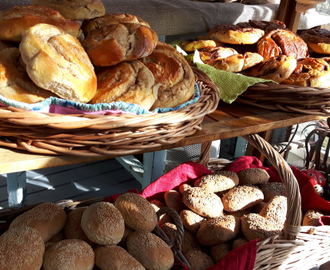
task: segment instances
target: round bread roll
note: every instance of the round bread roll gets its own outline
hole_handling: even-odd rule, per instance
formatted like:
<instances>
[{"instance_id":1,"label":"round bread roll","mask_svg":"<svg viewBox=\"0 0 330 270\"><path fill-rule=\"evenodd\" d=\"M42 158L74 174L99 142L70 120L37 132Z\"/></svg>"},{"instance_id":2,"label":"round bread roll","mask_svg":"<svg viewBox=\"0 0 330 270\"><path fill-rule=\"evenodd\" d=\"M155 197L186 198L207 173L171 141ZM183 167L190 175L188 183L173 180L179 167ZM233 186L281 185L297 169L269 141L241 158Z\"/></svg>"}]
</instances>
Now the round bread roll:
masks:
<instances>
[{"instance_id":1,"label":"round bread roll","mask_svg":"<svg viewBox=\"0 0 330 270\"><path fill-rule=\"evenodd\" d=\"M179 215L181 211L186 208L186 207L182 200L182 194L175 190L169 190L164 193L164 199L167 207L171 208L177 212Z\"/></svg>"},{"instance_id":2,"label":"round bread roll","mask_svg":"<svg viewBox=\"0 0 330 270\"><path fill-rule=\"evenodd\" d=\"M0 72L2 75L0 78L0 94L4 97L9 99L31 104L35 103L40 102L51 96L57 96L57 95L47 90L43 89L39 87L31 80L26 71L26 65L22 60L21 55L18 48L12 47L13 48L6 49L0 52Z\"/></svg>"},{"instance_id":3,"label":"round bread roll","mask_svg":"<svg viewBox=\"0 0 330 270\"><path fill-rule=\"evenodd\" d=\"M210 267L214 265L214 261L213 260L209 255L202 251L194 250L192 250L184 254L184 256L191 267L192 270L208 269Z\"/></svg>"},{"instance_id":4,"label":"round bread roll","mask_svg":"<svg viewBox=\"0 0 330 270\"><path fill-rule=\"evenodd\" d=\"M249 168L240 171L237 173L239 178L239 184L244 185L257 185L263 183L268 182L268 181L270 177L268 173L265 169L259 168Z\"/></svg>"},{"instance_id":5,"label":"round bread roll","mask_svg":"<svg viewBox=\"0 0 330 270\"><path fill-rule=\"evenodd\" d=\"M146 231L135 231L128 236L127 243L127 249L130 254L143 265L146 269L155 270L167 270L171 269L174 264L174 255L171 249L161 238L150 232Z\"/></svg>"},{"instance_id":6,"label":"round bread roll","mask_svg":"<svg viewBox=\"0 0 330 270\"><path fill-rule=\"evenodd\" d=\"M158 91L158 97L151 109L158 108L173 108L191 99L194 93L195 76L190 66L183 55L170 45L162 42L158 42L157 46L150 55L141 59L141 60L151 71L154 75L155 79L155 84L160 84Z\"/></svg>"},{"instance_id":7,"label":"round bread roll","mask_svg":"<svg viewBox=\"0 0 330 270\"><path fill-rule=\"evenodd\" d=\"M213 192L218 192L227 190L232 188L238 185L239 181L238 175L234 172L230 171L220 171L220 172L212 174L205 175L199 178L194 182L194 186L197 187L201 187Z\"/></svg>"},{"instance_id":8,"label":"round bread roll","mask_svg":"<svg viewBox=\"0 0 330 270\"><path fill-rule=\"evenodd\" d=\"M312 210L308 210L304 215L302 225L305 226L320 226L323 224L320 222L320 218L325 215L321 212L322 211L316 210L310 209Z\"/></svg>"},{"instance_id":9,"label":"round bread roll","mask_svg":"<svg viewBox=\"0 0 330 270\"><path fill-rule=\"evenodd\" d=\"M86 242L90 245L94 244L93 243L87 236L81 227L81 222L82 216L84 212L87 208L87 206L85 207L79 207L75 208L70 212L67 215L66 224L65 222L64 231L64 237L67 239L78 239L82 240Z\"/></svg>"},{"instance_id":10,"label":"round bread roll","mask_svg":"<svg viewBox=\"0 0 330 270\"><path fill-rule=\"evenodd\" d=\"M213 260L216 263L220 262L223 258L224 257L231 251L231 247L229 243L219 243L219 244L211 246L210 249L210 253Z\"/></svg>"},{"instance_id":11,"label":"round bread roll","mask_svg":"<svg viewBox=\"0 0 330 270\"><path fill-rule=\"evenodd\" d=\"M283 226L280 226L276 223L271 220L261 216L255 213L251 213L242 217L241 218L241 229L244 235L248 241L250 241L257 238L261 240L264 240L270 237L275 235L282 234L283 230L282 231Z\"/></svg>"},{"instance_id":12,"label":"round bread roll","mask_svg":"<svg viewBox=\"0 0 330 270\"><path fill-rule=\"evenodd\" d=\"M305 58L303 59L298 59L296 68L290 76L281 83L283 84L294 85L298 85L304 87L315 87L326 88L330 87L330 65L324 59L320 58Z\"/></svg>"},{"instance_id":13,"label":"round bread roll","mask_svg":"<svg viewBox=\"0 0 330 270\"><path fill-rule=\"evenodd\" d=\"M72 21L63 17L59 12L53 9L44 6L32 5L28 5L26 6L14 6L6 10L0 11L0 40L7 41L15 42L19 42L22 40L22 36L24 32L34 25L42 23L57 26L65 32L77 38L82 39L82 31L80 27L80 22Z\"/></svg>"},{"instance_id":14,"label":"round bread roll","mask_svg":"<svg viewBox=\"0 0 330 270\"><path fill-rule=\"evenodd\" d=\"M280 226L280 225L284 226L287 214L287 198L284 196L275 196L265 205L259 213L262 216L266 218L271 220L276 223Z\"/></svg>"},{"instance_id":15,"label":"round bread roll","mask_svg":"<svg viewBox=\"0 0 330 270\"><path fill-rule=\"evenodd\" d=\"M200 215L204 217L211 218L219 217L223 215L223 205L221 199L215 193L211 192L206 189L198 187L191 187L184 192L183 197L183 201L186 206L191 210Z\"/></svg>"},{"instance_id":16,"label":"round bread roll","mask_svg":"<svg viewBox=\"0 0 330 270\"><path fill-rule=\"evenodd\" d=\"M145 270L145 267L138 262L130 253L123 248L119 246L113 245L107 246L99 246L94 249L95 255L95 265L103 270L119 270L117 269L126 270L132 270L130 269L139 270Z\"/></svg>"},{"instance_id":17,"label":"round bread roll","mask_svg":"<svg viewBox=\"0 0 330 270\"><path fill-rule=\"evenodd\" d=\"M251 27L247 25L241 24L234 25L232 24L222 24L212 28L207 35L212 39L220 42L232 44L254 44L258 42L265 34L264 30L256 28Z\"/></svg>"},{"instance_id":18,"label":"round bread roll","mask_svg":"<svg viewBox=\"0 0 330 270\"><path fill-rule=\"evenodd\" d=\"M156 226L158 221L157 215L151 203L139 194L133 193L127 192L129 193L124 193L118 196L115 203L116 208L120 211L124 219L127 226L135 230L142 230L151 232Z\"/></svg>"},{"instance_id":19,"label":"round bread roll","mask_svg":"<svg viewBox=\"0 0 330 270\"><path fill-rule=\"evenodd\" d=\"M151 54L156 46L158 39L157 34L150 28L140 24L127 23L123 24L115 24L104 26L88 32L86 39L82 43L92 62L96 66L111 66L124 61L130 61L145 57Z\"/></svg>"},{"instance_id":20,"label":"round bread roll","mask_svg":"<svg viewBox=\"0 0 330 270\"><path fill-rule=\"evenodd\" d=\"M257 77L265 79L269 79L274 81L280 83L287 79L293 73L297 66L297 60L292 56L278 55L273 57L258 64L250 69L246 71L246 74L253 77Z\"/></svg>"},{"instance_id":21,"label":"round bread roll","mask_svg":"<svg viewBox=\"0 0 330 270\"><path fill-rule=\"evenodd\" d=\"M182 223L186 229L190 232L194 234L196 234L201 225L201 224L207 219L192 211L187 209L183 209L180 213L180 216Z\"/></svg>"},{"instance_id":22,"label":"round bread roll","mask_svg":"<svg viewBox=\"0 0 330 270\"><path fill-rule=\"evenodd\" d=\"M282 55L291 56L296 59L305 58L309 56L308 46L304 40L299 36L291 31L287 29L278 29L270 32L266 35L260 39L257 45L257 52L263 56L264 60L267 60L273 57L278 55Z\"/></svg>"},{"instance_id":23,"label":"round bread roll","mask_svg":"<svg viewBox=\"0 0 330 270\"><path fill-rule=\"evenodd\" d=\"M249 242L246 238L244 238L240 237L242 238L238 238L233 241L232 245L232 249L238 248L239 247Z\"/></svg>"},{"instance_id":24,"label":"round bread roll","mask_svg":"<svg viewBox=\"0 0 330 270\"><path fill-rule=\"evenodd\" d=\"M99 202L89 205L88 207L83 213L81 219L81 227L89 239L91 241L98 244L103 245L107 245L116 244L120 242L124 234L125 228L124 218L120 212L113 204L106 202Z\"/></svg>"},{"instance_id":25,"label":"round bread roll","mask_svg":"<svg viewBox=\"0 0 330 270\"><path fill-rule=\"evenodd\" d=\"M44 242L48 241L51 237L61 231L65 224L67 216L65 212L60 205L53 203L42 203L29 210L20 215L13 220L9 227L9 229L21 226L26 226L34 228L39 232Z\"/></svg>"},{"instance_id":26,"label":"round bread roll","mask_svg":"<svg viewBox=\"0 0 330 270\"><path fill-rule=\"evenodd\" d=\"M301 33L300 32L300 37L306 42L308 47L313 51L320 54L330 54L330 31L327 29L308 29L310 30L306 30Z\"/></svg>"},{"instance_id":27,"label":"round bread roll","mask_svg":"<svg viewBox=\"0 0 330 270\"><path fill-rule=\"evenodd\" d=\"M226 242L233 239L237 236L240 231L240 219L232 215L223 216L208 220L202 223L197 233L197 239L200 244L208 246Z\"/></svg>"},{"instance_id":28,"label":"round bread roll","mask_svg":"<svg viewBox=\"0 0 330 270\"><path fill-rule=\"evenodd\" d=\"M85 35L87 36L88 32L99 28L105 26L116 24L124 24L128 23L139 24L149 27L151 26L141 18L131 14L121 13L109 12L99 17L87 20L84 20L81 27Z\"/></svg>"},{"instance_id":29,"label":"round bread roll","mask_svg":"<svg viewBox=\"0 0 330 270\"><path fill-rule=\"evenodd\" d=\"M229 190L221 199L223 204L224 210L228 212L232 212L241 211L249 208L252 207L265 199L263 193L258 187L250 185L239 185Z\"/></svg>"},{"instance_id":30,"label":"round bread roll","mask_svg":"<svg viewBox=\"0 0 330 270\"><path fill-rule=\"evenodd\" d=\"M30 227L22 226L10 229L4 232L0 237L0 269L7 270L38 270L42 267L43 259L45 248L44 242L42 238L37 230Z\"/></svg>"},{"instance_id":31,"label":"round bread roll","mask_svg":"<svg viewBox=\"0 0 330 270\"><path fill-rule=\"evenodd\" d=\"M46 6L50 8L54 9L60 12L65 18L73 20L83 20L90 19L101 16L105 14L105 8L101 0L82 0L84 1L78 0L31 0L31 4L34 5Z\"/></svg>"},{"instance_id":32,"label":"round bread roll","mask_svg":"<svg viewBox=\"0 0 330 270\"><path fill-rule=\"evenodd\" d=\"M65 239L55 244L46 251L44 255L43 268L45 270L59 270L57 269L66 270L92 270L94 266L95 257L94 252L90 245L83 241L78 239Z\"/></svg>"},{"instance_id":33,"label":"round bread roll","mask_svg":"<svg viewBox=\"0 0 330 270\"><path fill-rule=\"evenodd\" d=\"M19 48L29 76L38 86L53 92L64 99L76 102L89 102L95 94L97 87L97 81L94 69L86 53L78 40L69 34L65 34L62 30L54 26L47 24L37 24L24 32L22 41Z\"/></svg>"},{"instance_id":34,"label":"round bread roll","mask_svg":"<svg viewBox=\"0 0 330 270\"><path fill-rule=\"evenodd\" d=\"M120 101L139 105L147 110L149 110L153 105L157 98L158 90L159 86L155 84L155 80L151 71L139 60L134 60L136 61L123 62L113 66L105 68L104 70L97 74L97 90L94 96L90 102L91 104L117 102Z\"/></svg>"},{"instance_id":35,"label":"round bread roll","mask_svg":"<svg viewBox=\"0 0 330 270\"><path fill-rule=\"evenodd\" d=\"M286 196L286 190L285 185L281 182L265 182L267 183L260 184L259 187L262 191L264 195L264 202L268 202L275 196Z\"/></svg>"}]
</instances>

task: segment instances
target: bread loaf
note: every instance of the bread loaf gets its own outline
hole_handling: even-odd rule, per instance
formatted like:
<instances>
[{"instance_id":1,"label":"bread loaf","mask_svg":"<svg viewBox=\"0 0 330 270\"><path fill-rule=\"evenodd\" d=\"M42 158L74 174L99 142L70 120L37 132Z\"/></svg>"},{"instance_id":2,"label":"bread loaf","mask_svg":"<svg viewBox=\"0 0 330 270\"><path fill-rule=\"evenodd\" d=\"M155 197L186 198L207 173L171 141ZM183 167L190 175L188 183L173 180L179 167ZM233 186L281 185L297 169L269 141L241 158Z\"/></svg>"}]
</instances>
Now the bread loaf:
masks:
<instances>
[{"instance_id":1,"label":"bread loaf","mask_svg":"<svg viewBox=\"0 0 330 270\"><path fill-rule=\"evenodd\" d=\"M26 226L34 228L38 231L44 241L44 242L48 241L51 237L59 232L65 225L66 220L67 216L65 212L60 205L53 203L42 203L23 213L14 219L10 224L9 229L22 226Z\"/></svg>"},{"instance_id":2,"label":"bread loaf","mask_svg":"<svg viewBox=\"0 0 330 270\"><path fill-rule=\"evenodd\" d=\"M60 28L47 24L37 24L24 32L23 38L19 48L29 76L39 87L46 89L56 94L64 99L76 102L89 102L95 94L97 86L96 74L92 65L86 53L78 40L72 36L63 32Z\"/></svg>"},{"instance_id":3,"label":"bread loaf","mask_svg":"<svg viewBox=\"0 0 330 270\"><path fill-rule=\"evenodd\" d=\"M44 242L41 236L37 230L33 228L25 226L20 226L8 230L3 233L0 237L0 269L5 270L16 270L20 269L29 270L38 270L42 267L43 259L45 248Z\"/></svg>"},{"instance_id":4,"label":"bread loaf","mask_svg":"<svg viewBox=\"0 0 330 270\"><path fill-rule=\"evenodd\" d=\"M124 234L125 228L124 218L118 209L110 203L106 202L99 202L89 205L88 207L83 213L81 219L81 227L90 241L102 245L107 245L116 244L120 242Z\"/></svg>"},{"instance_id":5,"label":"bread loaf","mask_svg":"<svg viewBox=\"0 0 330 270\"><path fill-rule=\"evenodd\" d=\"M63 17L59 12L53 9L44 6L34 5L28 5L26 6L14 6L6 10L0 11L0 40L6 41L17 42L21 42L23 33L31 27L37 24L43 23L44 24L49 24L58 27L67 33L79 39L82 39L82 31L80 27L80 22L72 21Z\"/></svg>"},{"instance_id":6,"label":"bread loaf","mask_svg":"<svg viewBox=\"0 0 330 270\"><path fill-rule=\"evenodd\" d=\"M230 171L220 171L220 172L212 174L208 174L203 176L199 178L194 182L194 186L197 187L201 187L213 192L218 192L227 190L234 187L238 185L239 181L238 175L234 172Z\"/></svg>"}]
</instances>

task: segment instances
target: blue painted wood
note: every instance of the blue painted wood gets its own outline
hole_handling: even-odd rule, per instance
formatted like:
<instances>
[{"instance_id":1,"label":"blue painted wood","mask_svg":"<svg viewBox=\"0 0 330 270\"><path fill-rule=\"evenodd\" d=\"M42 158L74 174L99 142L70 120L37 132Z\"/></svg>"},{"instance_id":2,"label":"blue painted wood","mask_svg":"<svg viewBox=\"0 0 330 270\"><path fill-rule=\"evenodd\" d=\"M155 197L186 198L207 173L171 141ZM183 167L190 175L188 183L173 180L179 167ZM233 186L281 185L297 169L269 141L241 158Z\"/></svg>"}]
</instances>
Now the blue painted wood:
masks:
<instances>
[{"instance_id":1,"label":"blue painted wood","mask_svg":"<svg viewBox=\"0 0 330 270\"><path fill-rule=\"evenodd\" d=\"M11 207L17 207L24 206L26 198L27 190L26 173L25 171L23 172L11 173L7 174L7 182L8 202L8 206Z\"/></svg>"}]
</instances>

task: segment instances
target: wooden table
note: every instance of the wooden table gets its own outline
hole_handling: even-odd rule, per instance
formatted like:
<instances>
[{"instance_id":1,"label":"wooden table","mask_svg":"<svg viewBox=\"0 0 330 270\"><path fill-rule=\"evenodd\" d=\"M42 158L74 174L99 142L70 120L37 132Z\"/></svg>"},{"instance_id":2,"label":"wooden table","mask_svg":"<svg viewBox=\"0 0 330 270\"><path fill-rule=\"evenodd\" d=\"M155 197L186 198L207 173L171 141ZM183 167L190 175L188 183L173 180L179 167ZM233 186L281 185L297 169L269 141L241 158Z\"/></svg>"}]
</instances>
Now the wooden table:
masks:
<instances>
[{"instance_id":1,"label":"wooden table","mask_svg":"<svg viewBox=\"0 0 330 270\"><path fill-rule=\"evenodd\" d=\"M213 113L205 117L202 125L202 129L197 131L194 135L188 137L175 144L158 147L148 151L141 150L140 154L144 154L144 162L140 165L143 174L135 175L144 187L152 180L157 179L160 175L154 172L162 172L159 164L159 160L164 158L164 150L179 147L242 136L257 133L267 140L271 130L311 121L325 119L327 116L317 115L311 115L296 113L288 113L280 111L270 111L255 107L245 105L220 103L219 108ZM10 149L0 148L0 174L7 174L7 181L9 197L9 205L14 206L24 203L24 198L26 191L26 186L25 171L65 165L114 158L109 156L95 157L59 156L39 155ZM127 157L126 155L125 160L136 162L133 156ZM125 166L126 163L121 160L118 155L118 160ZM125 168L130 170L129 165ZM158 160L158 162L153 161Z\"/></svg>"}]
</instances>

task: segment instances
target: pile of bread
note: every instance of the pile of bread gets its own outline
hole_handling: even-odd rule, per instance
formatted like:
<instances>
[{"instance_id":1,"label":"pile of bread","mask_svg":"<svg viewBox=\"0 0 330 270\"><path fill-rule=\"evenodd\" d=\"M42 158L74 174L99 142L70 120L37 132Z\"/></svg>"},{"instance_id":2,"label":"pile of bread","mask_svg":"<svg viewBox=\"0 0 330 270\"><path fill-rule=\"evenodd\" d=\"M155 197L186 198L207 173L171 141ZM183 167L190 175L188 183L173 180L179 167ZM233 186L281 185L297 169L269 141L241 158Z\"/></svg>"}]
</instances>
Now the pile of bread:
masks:
<instances>
[{"instance_id":1,"label":"pile of bread","mask_svg":"<svg viewBox=\"0 0 330 270\"><path fill-rule=\"evenodd\" d=\"M51 96L59 97L70 101L94 104L121 101L139 105L147 109L175 107L187 101L193 96L195 79L192 69L184 57L169 45L159 41L157 35L147 22L134 15L106 12L101 0L72 1L64 0L31 0L31 4L27 6L14 6L8 10L0 11L0 71L2 75L0 81L0 94L6 98L27 103L34 103L39 102Z\"/></svg>"},{"instance_id":2,"label":"pile of bread","mask_svg":"<svg viewBox=\"0 0 330 270\"><path fill-rule=\"evenodd\" d=\"M330 86L330 31L325 29L313 29L302 31L298 34L294 33L288 29L284 23L275 20L271 21L263 21L249 20L251 21L235 24L226 24L215 26L208 32L208 36L200 36L193 40L184 41L181 45L184 50L188 53L192 53L198 49L202 62L221 70L239 73L249 76L273 80L281 84L326 88Z\"/></svg>"}]
</instances>

